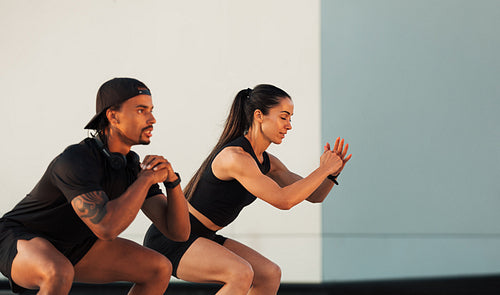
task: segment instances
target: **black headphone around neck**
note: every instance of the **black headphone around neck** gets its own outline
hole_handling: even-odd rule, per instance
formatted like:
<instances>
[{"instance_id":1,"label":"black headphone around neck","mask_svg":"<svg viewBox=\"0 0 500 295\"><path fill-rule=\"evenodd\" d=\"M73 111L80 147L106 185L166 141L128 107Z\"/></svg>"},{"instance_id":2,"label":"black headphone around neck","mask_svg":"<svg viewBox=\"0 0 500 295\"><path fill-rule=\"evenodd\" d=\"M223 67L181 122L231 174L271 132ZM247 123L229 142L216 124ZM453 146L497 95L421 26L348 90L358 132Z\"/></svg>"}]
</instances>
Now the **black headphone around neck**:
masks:
<instances>
[{"instance_id":1,"label":"black headphone around neck","mask_svg":"<svg viewBox=\"0 0 500 295\"><path fill-rule=\"evenodd\" d=\"M97 144L99 149L105 156L109 162L111 167L116 170L124 169L127 165L127 158L123 154L117 153L113 153L111 152L106 148L99 135L96 135L94 138Z\"/></svg>"}]
</instances>

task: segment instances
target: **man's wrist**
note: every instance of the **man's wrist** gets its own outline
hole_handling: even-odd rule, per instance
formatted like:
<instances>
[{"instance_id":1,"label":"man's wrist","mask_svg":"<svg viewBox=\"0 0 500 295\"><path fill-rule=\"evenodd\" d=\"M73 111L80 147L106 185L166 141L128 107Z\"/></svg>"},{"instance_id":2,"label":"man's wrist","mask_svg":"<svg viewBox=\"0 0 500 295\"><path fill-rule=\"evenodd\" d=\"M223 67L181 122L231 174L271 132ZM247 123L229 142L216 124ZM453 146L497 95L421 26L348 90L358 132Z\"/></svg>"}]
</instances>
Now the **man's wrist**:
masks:
<instances>
[{"instance_id":1,"label":"man's wrist","mask_svg":"<svg viewBox=\"0 0 500 295\"><path fill-rule=\"evenodd\" d=\"M178 178L173 181L164 181L163 183L165 187L165 188L169 189L174 188L178 185L180 184L181 180L180 175L176 172L174 172L177 177Z\"/></svg>"}]
</instances>

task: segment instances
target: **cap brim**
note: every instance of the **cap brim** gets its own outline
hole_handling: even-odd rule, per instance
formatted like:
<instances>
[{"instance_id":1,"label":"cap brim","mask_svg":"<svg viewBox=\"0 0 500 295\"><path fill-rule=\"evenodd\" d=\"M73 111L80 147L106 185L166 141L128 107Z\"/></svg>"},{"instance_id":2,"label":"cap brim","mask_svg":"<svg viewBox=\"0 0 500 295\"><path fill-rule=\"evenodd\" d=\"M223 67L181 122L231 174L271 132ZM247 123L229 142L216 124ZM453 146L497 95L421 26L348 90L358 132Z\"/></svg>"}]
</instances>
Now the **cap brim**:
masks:
<instances>
[{"instance_id":1,"label":"cap brim","mask_svg":"<svg viewBox=\"0 0 500 295\"><path fill-rule=\"evenodd\" d=\"M91 129L96 130L98 127L99 120L102 113L103 112L96 114L88 123L84 128L85 129Z\"/></svg>"}]
</instances>

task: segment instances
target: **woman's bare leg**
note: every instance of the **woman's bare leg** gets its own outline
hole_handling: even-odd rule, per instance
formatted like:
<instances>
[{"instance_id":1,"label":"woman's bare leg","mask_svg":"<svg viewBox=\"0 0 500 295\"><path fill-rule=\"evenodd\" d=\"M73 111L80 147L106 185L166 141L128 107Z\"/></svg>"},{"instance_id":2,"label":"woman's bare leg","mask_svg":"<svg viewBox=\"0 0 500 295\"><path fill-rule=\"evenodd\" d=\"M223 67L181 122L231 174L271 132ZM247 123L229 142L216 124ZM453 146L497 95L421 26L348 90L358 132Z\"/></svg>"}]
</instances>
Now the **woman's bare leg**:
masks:
<instances>
[{"instance_id":1,"label":"woman's bare leg","mask_svg":"<svg viewBox=\"0 0 500 295\"><path fill-rule=\"evenodd\" d=\"M251 287L254 273L250 264L245 260L226 248L214 242L204 238L198 238L188 249L180 261L177 271L177 275L180 279L193 282L204 283L221 283L225 285L216 294L229 294L234 295L243 294L247 294Z\"/></svg>"},{"instance_id":2,"label":"woman's bare leg","mask_svg":"<svg viewBox=\"0 0 500 295\"><path fill-rule=\"evenodd\" d=\"M254 272L254 277L251 290L248 294L256 295L257 294L277 294L280 285L281 277L281 271L280 267L256 251L245 245L231 239L227 239L224 244L224 246L250 263Z\"/></svg>"}]
</instances>

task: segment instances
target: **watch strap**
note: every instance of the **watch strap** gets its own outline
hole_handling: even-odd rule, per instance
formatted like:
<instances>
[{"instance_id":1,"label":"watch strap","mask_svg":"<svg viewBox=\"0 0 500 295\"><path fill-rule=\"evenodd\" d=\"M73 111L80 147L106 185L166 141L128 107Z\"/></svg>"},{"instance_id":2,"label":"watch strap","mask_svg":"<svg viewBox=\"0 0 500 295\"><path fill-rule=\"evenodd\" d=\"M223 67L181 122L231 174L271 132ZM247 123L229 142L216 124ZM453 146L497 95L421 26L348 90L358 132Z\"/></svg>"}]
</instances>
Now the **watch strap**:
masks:
<instances>
[{"instance_id":1,"label":"watch strap","mask_svg":"<svg viewBox=\"0 0 500 295\"><path fill-rule=\"evenodd\" d=\"M165 187L165 188L169 189L174 188L178 185L180 184L181 180L181 179L180 175L176 172L173 172L177 175L177 179L174 181L170 182L164 181L163 183Z\"/></svg>"}]
</instances>

